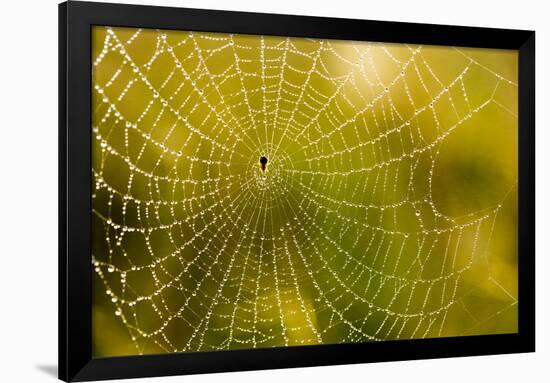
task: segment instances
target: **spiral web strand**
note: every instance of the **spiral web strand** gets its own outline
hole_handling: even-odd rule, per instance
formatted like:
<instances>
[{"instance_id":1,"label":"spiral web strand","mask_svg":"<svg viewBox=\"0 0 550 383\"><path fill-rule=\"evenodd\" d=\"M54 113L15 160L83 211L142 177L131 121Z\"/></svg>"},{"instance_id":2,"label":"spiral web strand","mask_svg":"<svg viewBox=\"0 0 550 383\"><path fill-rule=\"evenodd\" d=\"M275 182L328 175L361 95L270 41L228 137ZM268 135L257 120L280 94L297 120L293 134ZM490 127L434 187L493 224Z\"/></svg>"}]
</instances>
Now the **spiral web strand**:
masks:
<instances>
[{"instance_id":1,"label":"spiral web strand","mask_svg":"<svg viewBox=\"0 0 550 383\"><path fill-rule=\"evenodd\" d=\"M514 103L507 103L501 92L517 92L516 80L503 76L460 49L447 48L453 63L452 76L439 76L431 61L433 47L273 37L94 27L93 85L93 147L94 309L123 328L134 353L181 352L465 335L479 331L514 332L516 323L491 329L488 325L517 307L517 293L491 272L490 244L504 204L515 196L515 183L510 183L489 205L457 215L447 214L433 195L441 149L452 135L481 118L487 108L517 120ZM485 307L482 315L472 311L472 295ZM471 80L487 85L488 92L473 92ZM269 160L262 171L259 160L264 155Z\"/></svg>"}]
</instances>

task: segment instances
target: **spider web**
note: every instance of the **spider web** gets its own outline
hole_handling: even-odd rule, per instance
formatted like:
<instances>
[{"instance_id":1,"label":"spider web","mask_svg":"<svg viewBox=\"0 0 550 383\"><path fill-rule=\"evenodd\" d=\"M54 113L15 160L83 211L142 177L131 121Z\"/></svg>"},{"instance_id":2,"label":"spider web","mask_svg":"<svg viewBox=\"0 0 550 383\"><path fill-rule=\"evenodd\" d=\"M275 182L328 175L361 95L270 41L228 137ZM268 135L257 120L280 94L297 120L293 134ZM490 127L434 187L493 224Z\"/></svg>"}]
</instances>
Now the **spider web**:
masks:
<instances>
[{"instance_id":1,"label":"spider web","mask_svg":"<svg viewBox=\"0 0 550 383\"><path fill-rule=\"evenodd\" d=\"M490 241L503 206L515 191L512 183L487 205L458 215L447 213L434 195L441 150L453 134L482 119L487 108L516 119L515 108L498 95L503 91L517 92L517 84L470 56L466 50L447 48L439 56L449 57L449 75L443 76L435 70L435 47L256 36L96 27L93 63L93 150L94 306L123 327L137 353L196 351L465 335L483 331L515 331L513 327L491 329L488 325L517 305L516 293L491 274ZM485 307L480 314L472 310L472 295ZM260 170L259 157L268 158L265 171ZM477 91L471 82L484 85L487 92Z\"/></svg>"}]
</instances>

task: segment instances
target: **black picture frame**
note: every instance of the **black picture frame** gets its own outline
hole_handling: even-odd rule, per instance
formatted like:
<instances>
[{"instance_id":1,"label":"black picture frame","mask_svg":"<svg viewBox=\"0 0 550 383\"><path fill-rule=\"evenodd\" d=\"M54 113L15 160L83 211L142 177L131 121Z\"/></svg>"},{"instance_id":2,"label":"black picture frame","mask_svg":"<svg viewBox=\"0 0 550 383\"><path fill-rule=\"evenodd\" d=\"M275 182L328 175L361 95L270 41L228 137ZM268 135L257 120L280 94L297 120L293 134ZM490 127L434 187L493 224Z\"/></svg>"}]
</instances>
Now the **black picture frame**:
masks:
<instances>
[{"instance_id":1,"label":"black picture frame","mask_svg":"<svg viewBox=\"0 0 550 383\"><path fill-rule=\"evenodd\" d=\"M297 367L510 353L533 352L535 348L535 210L535 32L531 31L310 17L177 8L70 1L59 5L59 378L66 381L80 381L260 369ZM519 210L518 214L519 296L518 333L512 334L405 340L379 342L290 347L135 356L92 358L91 317L92 287L91 234L91 28L99 25L271 35L473 47L513 49L519 51Z\"/></svg>"}]
</instances>

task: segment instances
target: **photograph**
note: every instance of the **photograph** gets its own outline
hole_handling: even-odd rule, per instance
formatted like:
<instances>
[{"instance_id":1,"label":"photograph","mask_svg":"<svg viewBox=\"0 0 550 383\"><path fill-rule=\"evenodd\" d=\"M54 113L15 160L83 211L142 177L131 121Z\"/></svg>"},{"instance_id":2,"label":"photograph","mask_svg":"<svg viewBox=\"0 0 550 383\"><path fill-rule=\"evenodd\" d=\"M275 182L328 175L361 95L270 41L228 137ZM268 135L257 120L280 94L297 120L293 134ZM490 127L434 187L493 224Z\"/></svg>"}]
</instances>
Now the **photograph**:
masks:
<instances>
[{"instance_id":1,"label":"photograph","mask_svg":"<svg viewBox=\"0 0 550 383\"><path fill-rule=\"evenodd\" d=\"M96 26L92 30L92 167L93 355L104 356L218 350L508 333L518 332L517 194L518 172L518 51L160 30Z\"/></svg>"}]
</instances>

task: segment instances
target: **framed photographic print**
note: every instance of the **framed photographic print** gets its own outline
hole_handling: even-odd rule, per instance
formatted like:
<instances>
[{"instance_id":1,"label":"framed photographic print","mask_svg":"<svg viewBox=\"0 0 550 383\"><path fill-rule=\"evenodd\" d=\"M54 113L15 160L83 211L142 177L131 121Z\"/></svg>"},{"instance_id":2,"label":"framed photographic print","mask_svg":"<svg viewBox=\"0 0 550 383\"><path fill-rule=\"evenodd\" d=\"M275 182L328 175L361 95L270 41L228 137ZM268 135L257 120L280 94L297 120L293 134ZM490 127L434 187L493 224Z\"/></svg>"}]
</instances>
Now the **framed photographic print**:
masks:
<instances>
[{"instance_id":1,"label":"framed photographic print","mask_svg":"<svg viewBox=\"0 0 550 383\"><path fill-rule=\"evenodd\" d=\"M68 381L91 380L534 351L534 32L526 31L110 4L70 1L59 6L59 280L59 378Z\"/></svg>"}]
</instances>

